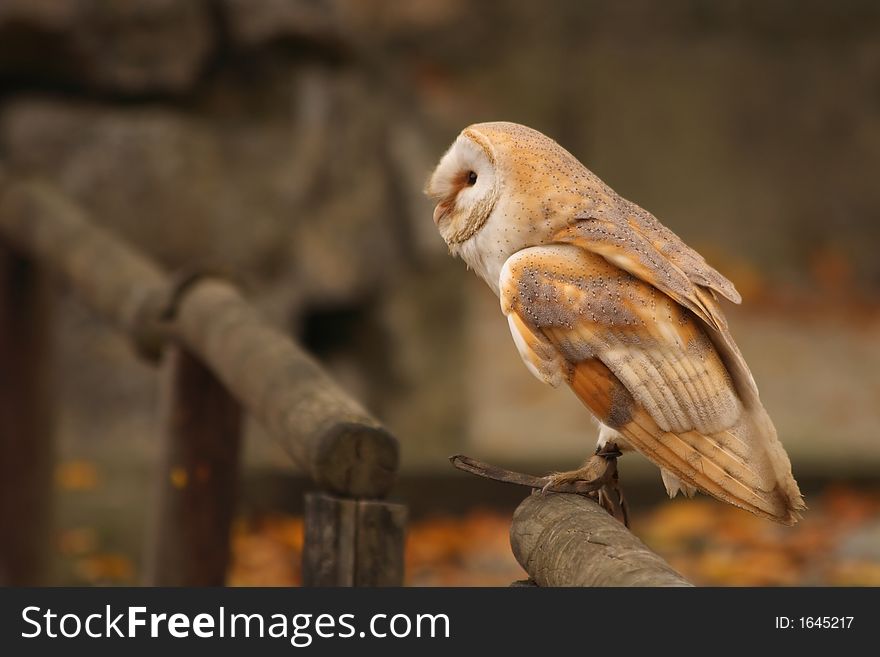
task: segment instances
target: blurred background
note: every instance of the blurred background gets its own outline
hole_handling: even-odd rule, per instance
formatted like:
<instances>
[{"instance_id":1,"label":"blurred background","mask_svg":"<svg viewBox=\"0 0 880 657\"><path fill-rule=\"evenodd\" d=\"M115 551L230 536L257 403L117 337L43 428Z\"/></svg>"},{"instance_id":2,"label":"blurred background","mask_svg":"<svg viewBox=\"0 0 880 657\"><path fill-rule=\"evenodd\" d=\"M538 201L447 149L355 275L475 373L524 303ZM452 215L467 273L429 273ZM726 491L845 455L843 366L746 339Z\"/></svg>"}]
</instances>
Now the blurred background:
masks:
<instances>
[{"instance_id":1,"label":"blurred background","mask_svg":"<svg viewBox=\"0 0 880 657\"><path fill-rule=\"evenodd\" d=\"M531 473L571 469L592 450L597 432L571 393L542 386L523 368L491 291L445 251L420 190L437 159L463 126L486 119L523 122L555 138L622 195L647 208L735 282L745 302L729 309L731 323L811 507L796 529L778 527L706 498L666 501L657 469L635 455L620 464L638 535L697 584L880 584L880 112L880 6L876 2L649 0L599 1L329 0L0 0L0 173L48 178L98 219L172 269L198 264L234 272L259 308L316 354L342 384L391 427L402 442L403 473L397 493L413 510L407 556L409 584L504 585L523 576L507 547L508 518L524 491L457 475L445 459L458 452ZM70 584L137 583L157 459L156 378L125 341L65 294L56 313L58 454L53 582ZM297 584L302 478L257 425L248 427L241 507L235 527L232 584Z\"/></svg>"}]
</instances>

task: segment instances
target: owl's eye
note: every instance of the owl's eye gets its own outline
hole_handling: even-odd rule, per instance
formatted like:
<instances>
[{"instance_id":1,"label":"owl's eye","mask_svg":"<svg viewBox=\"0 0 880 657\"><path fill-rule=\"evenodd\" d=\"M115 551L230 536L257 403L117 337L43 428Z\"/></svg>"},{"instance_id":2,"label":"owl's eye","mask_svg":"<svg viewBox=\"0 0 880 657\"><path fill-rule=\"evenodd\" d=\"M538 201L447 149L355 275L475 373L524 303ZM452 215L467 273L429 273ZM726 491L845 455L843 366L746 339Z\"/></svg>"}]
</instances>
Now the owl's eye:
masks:
<instances>
[{"instance_id":1,"label":"owl's eye","mask_svg":"<svg viewBox=\"0 0 880 657\"><path fill-rule=\"evenodd\" d=\"M469 171L467 175L467 183L469 186L473 186L477 181L477 176L476 172L472 171Z\"/></svg>"}]
</instances>

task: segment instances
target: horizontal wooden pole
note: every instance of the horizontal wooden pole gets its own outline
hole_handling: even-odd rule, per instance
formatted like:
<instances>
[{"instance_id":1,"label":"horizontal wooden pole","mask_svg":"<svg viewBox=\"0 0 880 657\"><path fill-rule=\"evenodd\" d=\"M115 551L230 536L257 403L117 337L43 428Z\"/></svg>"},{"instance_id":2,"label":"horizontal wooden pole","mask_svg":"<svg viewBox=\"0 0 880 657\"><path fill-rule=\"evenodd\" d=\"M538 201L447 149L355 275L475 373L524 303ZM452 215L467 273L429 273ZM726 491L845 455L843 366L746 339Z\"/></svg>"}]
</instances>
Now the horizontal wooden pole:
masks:
<instances>
[{"instance_id":1,"label":"horizontal wooden pole","mask_svg":"<svg viewBox=\"0 0 880 657\"><path fill-rule=\"evenodd\" d=\"M62 276L79 298L133 337L142 348L161 338L160 321L176 310L175 321L168 327L176 330L190 351L198 356L248 411L272 433L296 462L320 485L340 495L381 498L392 486L398 464L398 442L355 401L342 391L316 363L286 335L269 324L230 284L213 279L197 279L180 292L167 274L137 250L90 222L80 209L45 182L17 181L0 184L0 236L22 253Z\"/></svg>"},{"instance_id":2,"label":"horizontal wooden pole","mask_svg":"<svg viewBox=\"0 0 880 657\"><path fill-rule=\"evenodd\" d=\"M515 511L510 531L511 545L514 555L531 579L540 586L556 587L565 586L692 586L689 582L646 546L623 525L590 499L581 495L552 493L535 493L526 498Z\"/></svg>"},{"instance_id":3,"label":"horizontal wooden pole","mask_svg":"<svg viewBox=\"0 0 880 657\"><path fill-rule=\"evenodd\" d=\"M285 335L265 322L228 282L207 278L193 283L178 302L177 325L181 339L208 364L231 391L277 438L296 462L303 465L318 484L336 493L359 497L383 497L392 486L398 464L398 442L355 401L340 389L318 364Z\"/></svg>"}]
</instances>

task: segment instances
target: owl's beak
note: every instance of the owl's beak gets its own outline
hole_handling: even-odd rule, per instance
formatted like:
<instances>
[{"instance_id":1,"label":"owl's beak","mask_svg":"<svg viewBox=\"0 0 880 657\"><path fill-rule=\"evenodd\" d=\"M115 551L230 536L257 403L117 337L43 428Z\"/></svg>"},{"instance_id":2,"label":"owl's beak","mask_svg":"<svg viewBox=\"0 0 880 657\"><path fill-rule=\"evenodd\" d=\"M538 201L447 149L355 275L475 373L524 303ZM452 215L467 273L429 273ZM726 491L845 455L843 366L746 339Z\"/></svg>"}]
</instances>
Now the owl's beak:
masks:
<instances>
[{"instance_id":1,"label":"owl's beak","mask_svg":"<svg viewBox=\"0 0 880 657\"><path fill-rule=\"evenodd\" d=\"M450 204L447 202L438 203L434 210L433 215L433 220L435 225L439 225L440 222L450 210Z\"/></svg>"}]
</instances>

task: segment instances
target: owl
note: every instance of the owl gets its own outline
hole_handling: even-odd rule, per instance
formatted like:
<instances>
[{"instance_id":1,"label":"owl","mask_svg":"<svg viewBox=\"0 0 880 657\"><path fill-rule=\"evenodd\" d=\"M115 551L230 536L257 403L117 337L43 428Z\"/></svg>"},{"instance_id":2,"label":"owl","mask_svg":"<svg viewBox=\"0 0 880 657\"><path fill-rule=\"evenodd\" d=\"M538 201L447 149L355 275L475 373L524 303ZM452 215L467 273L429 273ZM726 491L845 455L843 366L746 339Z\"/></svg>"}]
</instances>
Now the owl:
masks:
<instances>
[{"instance_id":1,"label":"owl","mask_svg":"<svg viewBox=\"0 0 880 657\"><path fill-rule=\"evenodd\" d=\"M452 255L461 257L496 293L522 361L536 378L554 387L566 383L599 423L598 449L637 450L659 467L669 496L700 491L779 523L795 524L805 506L787 455L762 404L753 377L730 332L719 299L741 302L735 286L647 211L618 195L554 140L526 126L505 122L473 124L462 131L440 160L426 185L426 193L437 203L432 217ZM587 478L587 464L582 469L554 475L554 483Z\"/></svg>"}]
</instances>

